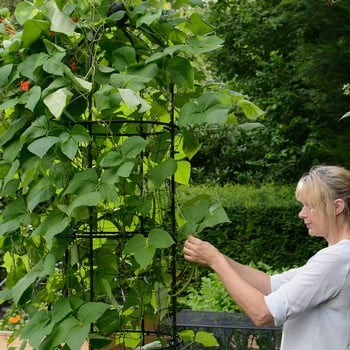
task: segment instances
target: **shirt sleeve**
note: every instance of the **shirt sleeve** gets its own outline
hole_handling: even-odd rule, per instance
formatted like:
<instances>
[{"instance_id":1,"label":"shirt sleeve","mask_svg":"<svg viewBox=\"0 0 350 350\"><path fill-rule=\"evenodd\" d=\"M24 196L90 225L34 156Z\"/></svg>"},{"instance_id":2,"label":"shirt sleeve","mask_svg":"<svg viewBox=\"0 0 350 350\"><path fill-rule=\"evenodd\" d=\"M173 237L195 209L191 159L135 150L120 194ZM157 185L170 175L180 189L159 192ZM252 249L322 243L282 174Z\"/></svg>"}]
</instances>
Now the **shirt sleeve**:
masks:
<instances>
[{"instance_id":1,"label":"shirt sleeve","mask_svg":"<svg viewBox=\"0 0 350 350\"><path fill-rule=\"evenodd\" d=\"M344 264L344 258L335 251L326 248L320 251L307 262L307 264L300 268L290 270L284 273L277 275L271 276L271 287L272 291L269 295L265 296L265 301L275 321L276 327L282 324L289 318L293 318L308 309L312 308L325 301L337 295L344 285L348 270L348 263Z\"/></svg>"}]
</instances>

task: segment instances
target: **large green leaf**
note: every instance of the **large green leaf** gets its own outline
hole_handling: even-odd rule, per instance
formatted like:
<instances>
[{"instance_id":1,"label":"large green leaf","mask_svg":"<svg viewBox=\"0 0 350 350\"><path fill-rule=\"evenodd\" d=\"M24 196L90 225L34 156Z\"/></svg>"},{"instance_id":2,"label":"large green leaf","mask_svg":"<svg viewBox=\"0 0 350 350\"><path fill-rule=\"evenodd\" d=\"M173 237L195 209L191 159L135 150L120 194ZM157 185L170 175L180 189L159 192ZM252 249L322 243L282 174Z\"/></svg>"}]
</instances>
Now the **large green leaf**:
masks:
<instances>
[{"instance_id":1,"label":"large green leaf","mask_svg":"<svg viewBox=\"0 0 350 350\"><path fill-rule=\"evenodd\" d=\"M60 206L60 207L66 214L70 216L76 208L83 206L96 206L99 202L101 200L101 196L98 191L94 191L96 192L84 193L78 196L67 206Z\"/></svg>"},{"instance_id":2,"label":"large green leaf","mask_svg":"<svg viewBox=\"0 0 350 350\"><path fill-rule=\"evenodd\" d=\"M99 319L108 308L108 305L104 303L100 302L87 302L80 307L77 313L77 316L78 320L84 323L89 324L94 322Z\"/></svg>"},{"instance_id":3,"label":"large green leaf","mask_svg":"<svg viewBox=\"0 0 350 350\"><path fill-rule=\"evenodd\" d=\"M124 248L124 253L134 255L136 262L144 269L151 263L155 253L156 248L154 245L148 244L148 240L141 234L137 234L131 238L127 243Z\"/></svg>"},{"instance_id":4,"label":"large green leaf","mask_svg":"<svg viewBox=\"0 0 350 350\"><path fill-rule=\"evenodd\" d=\"M153 228L149 233L148 238L149 244L154 246L156 248L161 248L159 249L167 248L174 244L175 243L173 239L170 234L166 231L162 229L158 228Z\"/></svg>"},{"instance_id":5,"label":"large green leaf","mask_svg":"<svg viewBox=\"0 0 350 350\"><path fill-rule=\"evenodd\" d=\"M177 169L175 173L175 182L185 185L189 185L189 183L191 172L191 163L187 161L178 161L177 164Z\"/></svg>"},{"instance_id":6,"label":"large green leaf","mask_svg":"<svg viewBox=\"0 0 350 350\"><path fill-rule=\"evenodd\" d=\"M46 177L40 178L42 179L37 180L35 184L31 187L27 196L27 202L28 212L32 212L36 206L45 201L49 201L54 194L55 193L55 189Z\"/></svg>"},{"instance_id":7,"label":"large green leaf","mask_svg":"<svg viewBox=\"0 0 350 350\"><path fill-rule=\"evenodd\" d=\"M222 206L219 204L213 204L209 209L204 218L204 219L199 226L198 229L199 232L206 228L211 227L213 227L219 224L230 222L230 220Z\"/></svg>"},{"instance_id":8,"label":"large green leaf","mask_svg":"<svg viewBox=\"0 0 350 350\"><path fill-rule=\"evenodd\" d=\"M123 158L121 152L113 151L114 150L110 151L104 155L100 162L100 166L103 168L115 167L120 165L123 161Z\"/></svg>"},{"instance_id":9,"label":"large green leaf","mask_svg":"<svg viewBox=\"0 0 350 350\"><path fill-rule=\"evenodd\" d=\"M198 331L195 336L195 342L203 345L207 348L214 347L218 347L219 345L218 341L217 340L212 333L207 332L203 331Z\"/></svg>"},{"instance_id":10,"label":"large green leaf","mask_svg":"<svg viewBox=\"0 0 350 350\"><path fill-rule=\"evenodd\" d=\"M123 158L134 158L138 156L145 148L146 147L148 142L143 138L139 136L131 136L126 139L122 144L120 148Z\"/></svg>"},{"instance_id":11,"label":"large green leaf","mask_svg":"<svg viewBox=\"0 0 350 350\"><path fill-rule=\"evenodd\" d=\"M73 311L72 307L68 298L64 298L66 299L61 299L56 302L53 306L51 312L51 317L53 322L57 323L59 322Z\"/></svg>"},{"instance_id":12,"label":"large green leaf","mask_svg":"<svg viewBox=\"0 0 350 350\"><path fill-rule=\"evenodd\" d=\"M178 122L180 127L184 127L188 126L206 124L215 124L222 125L226 122L229 111L232 106L228 104L230 98L226 95L219 93L206 93L201 96L196 102L190 102L185 104L182 108L179 115Z\"/></svg>"},{"instance_id":13,"label":"large green leaf","mask_svg":"<svg viewBox=\"0 0 350 350\"><path fill-rule=\"evenodd\" d=\"M195 197L186 202L182 210L183 215L186 220L187 221L197 223L201 222L204 218L208 211L211 205L211 199L209 195L199 195Z\"/></svg>"},{"instance_id":14,"label":"large green leaf","mask_svg":"<svg viewBox=\"0 0 350 350\"><path fill-rule=\"evenodd\" d=\"M160 188L166 179L175 174L175 173L177 169L177 162L173 159L169 158L171 159L168 159L162 163L157 165L153 168L148 171L147 173L147 177L149 178L156 188Z\"/></svg>"},{"instance_id":15,"label":"large green leaf","mask_svg":"<svg viewBox=\"0 0 350 350\"><path fill-rule=\"evenodd\" d=\"M25 20L24 27L22 37L22 43L25 48L29 47L41 37L43 31L47 31L50 25L51 24L47 21L40 20L34 19L30 19L26 21Z\"/></svg>"},{"instance_id":16,"label":"large green leaf","mask_svg":"<svg viewBox=\"0 0 350 350\"><path fill-rule=\"evenodd\" d=\"M13 64L7 64L1 67L0 68L0 88L6 85L7 83L7 81L12 71Z\"/></svg>"},{"instance_id":17,"label":"large green leaf","mask_svg":"<svg viewBox=\"0 0 350 350\"><path fill-rule=\"evenodd\" d=\"M32 234L33 236L38 235L44 236L47 242L49 247L53 247L52 246L53 237L62 232L67 228L70 223L71 219L62 213L58 211L54 211L49 213L49 214L41 224L34 230Z\"/></svg>"},{"instance_id":18,"label":"large green leaf","mask_svg":"<svg viewBox=\"0 0 350 350\"><path fill-rule=\"evenodd\" d=\"M200 150L201 146L198 140L195 136L193 129L189 129L184 128L180 131L182 132L183 140L183 150L189 159L191 160L194 156Z\"/></svg>"},{"instance_id":19,"label":"large green leaf","mask_svg":"<svg viewBox=\"0 0 350 350\"><path fill-rule=\"evenodd\" d=\"M255 120L263 116L264 115L264 111L262 110L257 106L253 103L245 99L241 99L237 101L238 106L242 109L247 118L251 120Z\"/></svg>"},{"instance_id":20,"label":"large green leaf","mask_svg":"<svg viewBox=\"0 0 350 350\"><path fill-rule=\"evenodd\" d=\"M91 192L96 191L99 181L98 175L96 171L96 169L87 169L74 175L68 186L64 192L63 195L64 196L68 194L78 194L87 193Z\"/></svg>"},{"instance_id":21,"label":"large green leaf","mask_svg":"<svg viewBox=\"0 0 350 350\"><path fill-rule=\"evenodd\" d=\"M59 60L54 57L50 57L43 65L43 68L46 73L53 75L59 76L63 76L64 74L63 64L62 64L60 60Z\"/></svg>"},{"instance_id":22,"label":"large green leaf","mask_svg":"<svg viewBox=\"0 0 350 350\"><path fill-rule=\"evenodd\" d=\"M54 1L50 1L47 6L48 9L49 17L51 20L51 27L50 29L55 32L58 32L63 33L69 36L73 34L75 29L75 24L69 16L63 12L59 10L59 9Z\"/></svg>"},{"instance_id":23,"label":"large green leaf","mask_svg":"<svg viewBox=\"0 0 350 350\"><path fill-rule=\"evenodd\" d=\"M35 349L39 349L40 344L45 337L51 333L53 328L55 324L51 322L51 318L46 310L39 310L29 321L24 327L21 332L22 339L28 339L31 346Z\"/></svg>"},{"instance_id":24,"label":"large green leaf","mask_svg":"<svg viewBox=\"0 0 350 350\"><path fill-rule=\"evenodd\" d=\"M22 1L16 5L15 12L15 17L19 24L23 25L27 19L28 19L32 16L32 12L34 7L34 5L28 2Z\"/></svg>"},{"instance_id":25,"label":"large green leaf","mask_svg":"<svg viewBox=\"0 0 350 350\"><path fill-rule=\"evenodd\" d=\"M195 55L200 55L220 48L223 46L224 40L220 38L213 36L195 36L189 38L186 43L188 48L185 50Z\"/></svg>"},{"instance_id":26,"label":"large green leaf","mask_svg":"<svg viewBox=\"0 0 350 350\"><path fill-rule=\"evenodd\" d=\"M44 98L44 103L48 108L54 117L58 119L61 115L63 112L65 108L69 103L73 95L68 89L68 88L63 87L65 88L61 88L50 94Z\"/></svg>"},{"instance_id":27,"label":"large green leaf","mask_svg":"<svg viewBox=\"0 0 350 350\"><path fill-rule=\"evenodd\" d=\"M34 110L41 97L41 90L40 86L32 86L34 87L30 89L28 93L27 101L25 105L25 107L33 112L34 112Z\"/></svg>"},{"instance_id":28,"label":"large green leaf","mask_svg":"<svg viewBox=\"0 0 350 350\"><path fill-rule=\"evenodd\" d=\"M192 89L194 82L194 71L190 63L187 59L178 56L174 56L176 57L171 58L167 67L167 71L170 75L172 82L182 88L187 89Z\"/></svg>"},{"instance_id":29,"label":"large green leaf","mask_svg":"<svg viewBox=\"0 0 350 350\"><path fill-rule=\"evenodd\" d=\"M0 224L0 237L4 234L8 232L15 232L20 226L20 222L17 217L16 219L15 219L4 221L3 220Z\"/></svg>"},{"instance_id":30,"label":"large green leaf","mask_svg":"<svg viewBox=\"0 0 350 350\"><path fill-rule=\"evenodd\" d=\"M12 289L12 296L15 303L17 304L25 291L34 283L36 279L45 277L52 274L54 270L56 261L53 254L49 254L41 260L24 276L20 279Z\"/></svg>"},{"instance_id":31,"label":"large green leaf","mask_svg":"<svg viewBox=\"0 0 350 350\"><path fill-rule=\"evenodd\" d=\"M132 90L130 89L122 89L120 88L118 89L122 99L127 106L127 107L132 108L138 108L139 113L143 113L149 110L151 107L147 102Z\"/></svg>"},{"instance_id":32,"label":"large green leaf","mask_svg":"<svg viewBox=\"0 0 350 350\"><path fill-rule=\"evenodd\" d=\"M203 17L198 14L199 13L195 13L190 16L190 21L186 21L186 26L193 34L198 35L203 35L213 31L215 29L210 24L204 21Z\"/></svg>"},{"instance_id":33,"label":"large green leaf","mask_svg":"<svg viewBox=\"0 0 350 350\"><path fill-rule=\"evenodd\" d=\"M71 135L67 132L64 132L60 134L59 138L59 142L62 153L66 155L69 159L73 160L75 157L77 153L78 149L78 144Z\"/></svg>"},{"instance_id":34,"label":"large green leaf","mask_svg":"<svg viewBox=\"0 0 350 350\"><path fill-rule=\"evenodd\" d=\"M132 63L136 62L136 52L134 48L128 46L124 46L117 49L113 52L113 67L119 71L125 71L128 66Z\"/></svg>"},{"instance_id":35,"label":"large green leaf","mask_svg":"<svg viewBox=\"0 0 350 350\"><path fill-rule=\"evenodd\" d=\"M29 144L28 149L30 152L36 155L40 158L43 158L47 153L50 148L58 142L58 137L52 136L47 136L36 140Z\"/></svg>"}]
</instances>

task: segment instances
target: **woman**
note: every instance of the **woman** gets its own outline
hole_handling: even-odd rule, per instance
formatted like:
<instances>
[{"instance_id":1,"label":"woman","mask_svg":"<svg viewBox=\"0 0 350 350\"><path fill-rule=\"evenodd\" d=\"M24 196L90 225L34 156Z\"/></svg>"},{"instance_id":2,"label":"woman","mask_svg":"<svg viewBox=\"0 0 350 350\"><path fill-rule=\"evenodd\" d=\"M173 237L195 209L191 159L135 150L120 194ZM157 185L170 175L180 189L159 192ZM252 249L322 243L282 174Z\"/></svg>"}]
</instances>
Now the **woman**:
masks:
<instances>
[{"instance_id":1,"label":"woman","mask_svg":"<svg viewBox=\"0 0 350 350\"><path fill-rule=\"evenodd\" d=\"M212 245L193 236L188 237L184 246L184 256L187 261L208 266L217 274L231 296L258 327L274 323L276 326L283 325L283 332L281 350L341 350L350 349L350 182L350 171L338 166L316 166L300 179L297 185L295 194L297 199L303 205L298 217L303 220L311 236L323 237L328 242L328 246L318 252L302 267L292 269L283 273L270 276L262 272L234 261L221 253Z\"/></svg>"}]
</instances>

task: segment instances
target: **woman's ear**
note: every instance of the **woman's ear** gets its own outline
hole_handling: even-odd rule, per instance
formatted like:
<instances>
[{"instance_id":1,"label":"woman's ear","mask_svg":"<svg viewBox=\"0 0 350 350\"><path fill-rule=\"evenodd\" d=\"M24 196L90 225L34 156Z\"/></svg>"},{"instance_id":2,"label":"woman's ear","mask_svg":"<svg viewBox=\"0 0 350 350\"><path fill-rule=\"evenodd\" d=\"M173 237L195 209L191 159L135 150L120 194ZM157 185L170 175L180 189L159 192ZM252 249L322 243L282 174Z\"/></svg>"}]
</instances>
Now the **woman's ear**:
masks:
<instances>
[{"instance_id":1,"label":"woman's ear","mask_svg":"<svg viewBox=\"0 0 350 350\"><path fill-rule=\"evenodd\" d=\"M340 214L340 213L344 212L345 207L345 203L343 199L336 199L334 202L335 207L335 211L336 215Z\"/></svg>"}]
</instances>

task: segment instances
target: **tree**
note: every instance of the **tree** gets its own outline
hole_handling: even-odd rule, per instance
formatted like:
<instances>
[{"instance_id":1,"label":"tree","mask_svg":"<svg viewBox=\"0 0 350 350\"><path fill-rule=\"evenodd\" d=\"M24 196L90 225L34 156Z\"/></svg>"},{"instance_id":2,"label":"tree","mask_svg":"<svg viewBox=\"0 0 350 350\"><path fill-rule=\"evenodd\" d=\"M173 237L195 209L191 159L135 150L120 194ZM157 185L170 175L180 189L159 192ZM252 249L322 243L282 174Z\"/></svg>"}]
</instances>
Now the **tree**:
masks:
<instances>
[{"instance_id":1,"label":"tree","mask_svg":"<svg viewBox=\"0 0 350 350\"><path fill-rule=\"evenodd\" d=\"M224 0L210 3L211 20L216 24L217 32L225 41L223 49L212 55L212 68L222 80L229 82L234 89L248 95L259 106L266 111L263 122L265 128L246 133L237 141L245 151L244 159L231 163L230 174L239 173L239 167L244 167L249 181L249 173L256 174L250 180L254 181L255 176L272 181L283 182L294 181L314 163L334 163L349 166L347 150L350 145L348 135L350 124L345 120L339 122L340 117L348 110L350 99L343 94L342 87L349 80L350 67L349 32L350 6L348 2L335 2L315 0L307 1L254 1ZM237 181L237 177L233 177L231 181Z\"/></svg>"}]
</instances>

